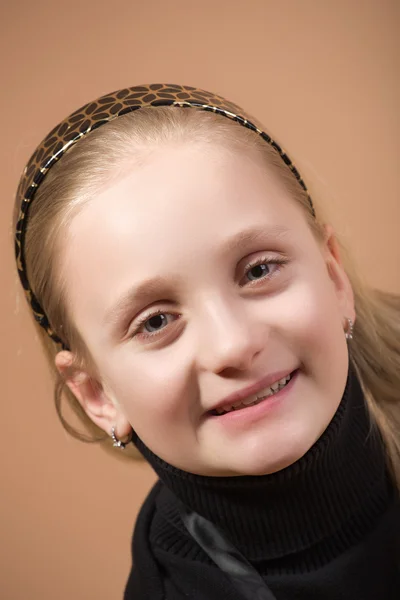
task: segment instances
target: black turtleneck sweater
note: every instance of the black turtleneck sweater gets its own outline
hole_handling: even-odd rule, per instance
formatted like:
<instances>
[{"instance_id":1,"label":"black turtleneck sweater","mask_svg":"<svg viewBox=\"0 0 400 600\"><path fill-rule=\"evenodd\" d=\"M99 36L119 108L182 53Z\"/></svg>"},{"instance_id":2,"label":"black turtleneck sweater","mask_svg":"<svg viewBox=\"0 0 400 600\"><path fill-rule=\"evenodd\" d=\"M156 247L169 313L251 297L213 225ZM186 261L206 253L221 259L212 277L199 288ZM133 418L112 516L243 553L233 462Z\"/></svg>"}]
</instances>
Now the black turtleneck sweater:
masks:
<instances>
[{"instance_id":1,"label":"black turtleneck sweater","mask_svg":"<svg viewBox=\"0 0 400 600\"><path fill-rule=\"evenodd\" d=\"M135 435L133 442L160 477L144 502L137 520L132 541L133 566L125 590L124 600L240 600L247 597L236 584L213 560L189 533L182 520L180 509L182 501L188 511L206 518L246 559L255 570L268 595L252 596L280 600L400 600L400 500L387 468L382 439L377 429L371 427L361 388L353 367L349 361L349 372L343 397L335 415L323 434L306 454L294 464L274 474L258 476L220 477L201 476L179 470L158 457Z\"/></svg>"}]
</instances>

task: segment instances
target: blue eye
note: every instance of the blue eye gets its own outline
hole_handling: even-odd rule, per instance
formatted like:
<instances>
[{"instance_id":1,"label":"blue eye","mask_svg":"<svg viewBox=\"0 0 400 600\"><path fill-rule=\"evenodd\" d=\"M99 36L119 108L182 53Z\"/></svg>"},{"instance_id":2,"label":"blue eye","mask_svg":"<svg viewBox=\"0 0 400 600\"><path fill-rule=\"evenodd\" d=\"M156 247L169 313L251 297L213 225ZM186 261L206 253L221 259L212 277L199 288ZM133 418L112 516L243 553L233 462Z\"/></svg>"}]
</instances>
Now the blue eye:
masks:
<instances>
[{"instance_id":1,"label":"blue eye","mask_svg":"<svg viewBox=\"0 0 400 600\"><path fill-rule=\"evenodd\" d=\"M267 273L268 268L266 263L261 263L250 268L247 273L248 276L252 275L251 276L250 280L257 280L265 276Z\"/></svg>"},{"instance_id":2,"label":"blue eye","mask_svg":"<svg viewBox=\"0 0 400 600\"><path fill-rule=\"evenodd\" d=\"M144 327L148 333L154 333L158 331L164 327L167 323L168 322L165 313L160 313L150 317L144 324Z\"/></svg>"},{"instance_id":3,"label":"blue eye","mask_svg":"<svg viewBox=\"0 0 400 600\"><path fill-rule=\"evenodd\" d=\"M255 282L259 280L266 279L268 280L273 278L281 269L276 267L271 275L271 270L270 265L278 265L282 266L287 264L288 260L280 257L261 257L255 261L248 264L245 268L246 276L249 282Z\"/></svg>"},{"instance_id":4,"label":"blue eye","mask_svg":"<svg viewBox=\"0 0 400 600\"><path fill-rule=\"evenodd\" d=\"M144 315L138 322L130 337L136 337L144 339L150 339L154 338L166 328L166 326L178 320L180 316L161 309L151 314Z\"/></svg>"},{"instance_id":5,"label":"blue eye","mask_svg":"<svg viewBox=\"0 0 400 600\"><path fill-rule=\"evenodd\" d=\"M144 335L148 334L149 336L154 335L162 331L168 325L179 317L176 315L160 310L150 315L144 316L142 320L138 324L137 328L137 332L140 332L141 329L144 330Z\"/></svg>"}]
</instances>

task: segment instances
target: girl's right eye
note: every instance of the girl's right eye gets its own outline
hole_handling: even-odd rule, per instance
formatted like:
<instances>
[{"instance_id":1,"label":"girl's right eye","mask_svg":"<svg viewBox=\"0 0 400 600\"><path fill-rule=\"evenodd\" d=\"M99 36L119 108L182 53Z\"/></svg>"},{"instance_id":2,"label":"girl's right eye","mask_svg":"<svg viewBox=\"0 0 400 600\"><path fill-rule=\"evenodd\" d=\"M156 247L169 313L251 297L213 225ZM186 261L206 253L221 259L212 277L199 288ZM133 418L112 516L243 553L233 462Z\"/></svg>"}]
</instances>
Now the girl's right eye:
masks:
<instances>
[{"instance_id":1,"label":"girl's right eye","mask_svg":"<svg viewBox=\"0 0 400 600\"><path fill-rule=\"evenodd\" d=\"M147 332L151 334L155 333L161 329L167 324L168 324L167 313L159 313L155 314L146 320L143 327Z\"/></svg>"},{"instance_id":2,"label":"girl's right eye","mask_svg":"<svg viewBox=\"0 0 400 600\"><path fill-rule=\"evenodd\" d=\"M174 315L162 310L158 310L154 312L145 314L142 318L140 318L134 330L130 336L131 338L135 337L141 339L153 339L169 324L175 320L179 319L179 315Z\"/></svg>"}]
</instances>

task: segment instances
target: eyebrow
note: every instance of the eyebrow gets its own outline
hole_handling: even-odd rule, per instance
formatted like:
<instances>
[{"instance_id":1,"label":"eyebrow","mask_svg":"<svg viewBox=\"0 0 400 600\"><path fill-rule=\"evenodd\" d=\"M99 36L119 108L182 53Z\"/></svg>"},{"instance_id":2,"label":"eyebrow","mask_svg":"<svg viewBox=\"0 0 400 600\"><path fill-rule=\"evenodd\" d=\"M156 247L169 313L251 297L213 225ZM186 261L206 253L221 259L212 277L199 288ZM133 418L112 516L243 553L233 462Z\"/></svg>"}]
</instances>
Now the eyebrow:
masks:
<instances>
[{"instance_id":1,"label":"eyebrow","mask_svg":"<svg viewBox=\"0 0 400 600\"><path fill-rule=\"evenodd\" d=\"M160 298L164 295L168 295L179 286L179 281L177 277L169 277L168 279L162 276L156 276L142 281L140 284L136 284L130 287L105 313L104 321L112 330L119 329L124 325L121 322L127 313L137 306L145 305L152 299L156 297ZM223 243L219 249L219 253L223 255L228 254L237 248L241 246L263 240L266 241L268 237L276 239L286 238L290 231L286 226L277 225L261 228L256 228L252 227L241 231L234 235Z\"/></svg>"},{"instance_id":2,"label":"eyebrow","mask_svg":"<svg viewBox=\"0 0 400 600\"><path fill-rule=\"evenodd\" d=\"M262 227L257 228L251 227L241 231L231 237L222 244L220 252L223 254L228 254L239 246L248 244L263 240L266 241L268 236L275 239L283 239L290 233L290 229L282 225L273 225L275 226Z\"/></svg>"}]
</instances>

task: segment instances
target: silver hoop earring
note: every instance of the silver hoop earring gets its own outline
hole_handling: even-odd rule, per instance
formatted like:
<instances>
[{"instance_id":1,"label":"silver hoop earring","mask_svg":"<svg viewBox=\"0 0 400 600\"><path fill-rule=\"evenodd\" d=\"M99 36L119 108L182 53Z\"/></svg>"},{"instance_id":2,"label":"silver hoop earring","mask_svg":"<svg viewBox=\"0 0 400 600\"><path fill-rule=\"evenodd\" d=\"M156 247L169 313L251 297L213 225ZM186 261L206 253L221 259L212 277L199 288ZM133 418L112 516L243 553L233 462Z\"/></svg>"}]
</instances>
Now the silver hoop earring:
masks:
<instances>
[{"instance_id":1,"label":"silver hoop earring","mask_svg":"<svg viewBox=\"0 0 400 600\"><path fill-rule=\"evenodd\" d=\"M354 325L353 321L349 318L347 318L348 324L348 329L346 332L346 339L353 339L353 329Z\"/></svg>"},{"instance_id":2,"label":"silver hoop earring","mask_svg":"<svg viewBox=\"0 0 400 600\"><path fill-rule=\"evenodd\" d=\"M112 426L111 432L111 436L113 440L113 447L118 447L123 450L130 441L131 441L132 437L132 431L130 434L128 439L124 442L123 442L116 437L115 432L116 427Z\"/></svg>"}]
</instances>

